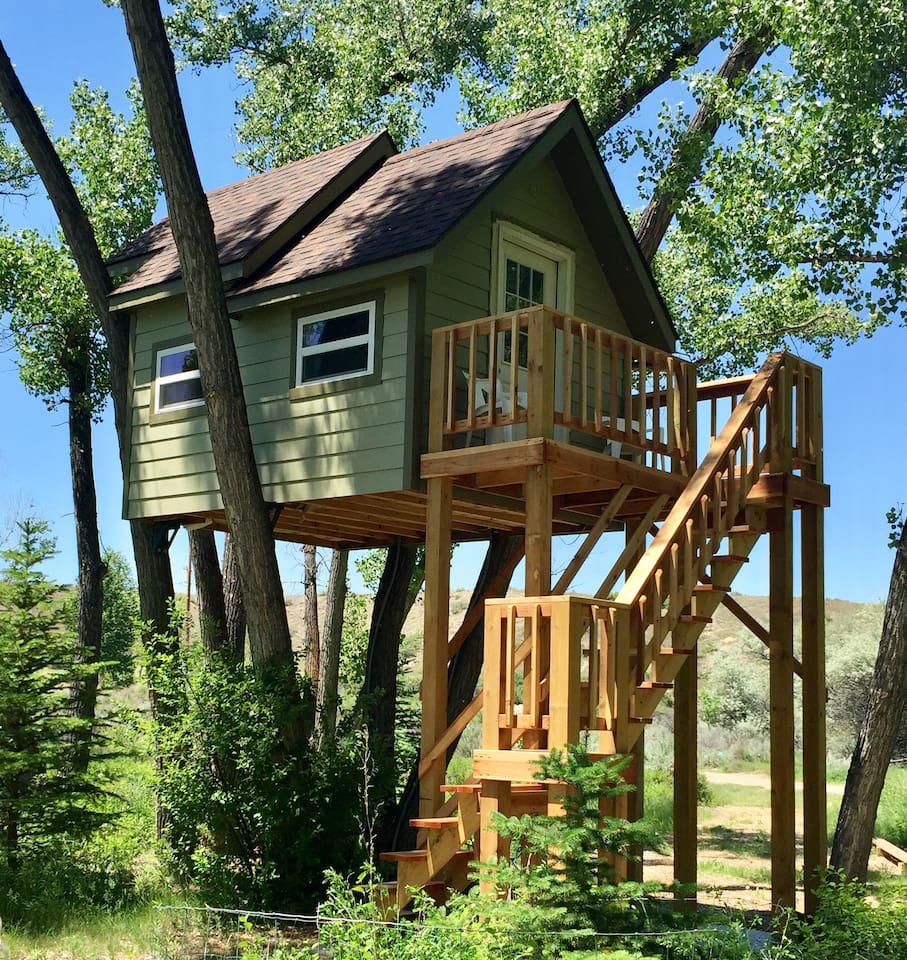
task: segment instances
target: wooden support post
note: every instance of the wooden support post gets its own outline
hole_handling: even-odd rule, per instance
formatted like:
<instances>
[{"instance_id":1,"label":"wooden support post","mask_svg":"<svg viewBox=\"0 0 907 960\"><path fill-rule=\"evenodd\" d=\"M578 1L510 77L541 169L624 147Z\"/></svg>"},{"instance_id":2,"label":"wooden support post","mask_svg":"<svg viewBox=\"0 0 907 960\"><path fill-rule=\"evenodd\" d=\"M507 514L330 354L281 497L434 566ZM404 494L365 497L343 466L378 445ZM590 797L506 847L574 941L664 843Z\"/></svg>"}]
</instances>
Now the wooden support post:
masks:
<instances>
[{"instance_id":1,"label":"wooden support post","mask_svg":"<svg viewBox=\"0 0 907 960\"><path fill-rule=\"evenodd\" d=\"M792 506L789 500L777 509L776 522L771 525L769 549L770 561L770 711L772 902L773 909L796 908L796 854L794 743L793 649L793 523Z\"/></svg>"},{"instance_id":2,"label":"wooden support post","mask_svg":"<svg viewBox=\"0 0 907 960\"><path fill-rule=\"evenodd\" d=\"M822 507L803 505L801 509L802 619L801 631L803 742L803 829L805 908L806 914L813 914L817 908L816 889L825 871L827 851L825 630L824 591L824 517Z\"/></svg>"},{"instance_id":3,"label":"wooden support post","mask_svg":"<svg viewBox=\"0 0 907 960\"><path fill-rule=\"evenodd\" d=\"M494 812L508 817L510 813L511 783L507 781L482 779L481 783L480 806L479 858L482 863L491 863L509 855L509 842L500 837L492 824ZM480 891L484 894L494 893L493 885L483 877L480 881Z\"/></svg>"},{"instance_id":4,"label":"wooden support post","mask_svg":"<svg viewBox=\"0 0 907 960\"><path fill-rule=\"evenodd\" d=\"M452 480L448 478L433 478L428 481L425 563L424 622L423 656L421 756L425 759L447 727L447 696L450 565L452 501ZM441 802L440 788L444 781L446 767L443 754L420 779L419 815L425 817L432 816Z\"/></svg>"},{"instance_id":5,"label":"wooden support post","mask_svg":"<svg viewBox=\"0 0 907 960\"><path fill-rule=\"evenodd\" d=\"M645 764L645 731L643 730L639 735L631 750L633 761L626 771L625 776L633 772L634 790L626 795L627 813L627 819L633 823L645 817L644 807L645 795L644 786ZM626 861L626 877L628 881L642 882L644 878L643 854L645 850L640 846L635 846L632 850L633 858Z\"/></svg>"},{"instance_id":6,"label":"wooden support post","mask_svg":"<svg viewBox=\"0 0 907 960\"><path fill-rule=\"evenodd\" d=\"M552 490L551 465L542 464L527 468L525 489L526 507L525 596L530 597L548 596L551 591Z\"/></svg>"},{"instance_id":7,"label":"wooden support post","mask_svg":"<svg viewBox=\"0 0 907 960\"><path fill-rule=\"evenodd\" d=\"M675 679L674 696L674 878L678 884L695 885L697 881L698 786L697 781L698 761L697 716L698 676L696 653L692 653L686 660ZM696 891L683 895L684 908L696 909Z\"/></svg>"}]
</instances>

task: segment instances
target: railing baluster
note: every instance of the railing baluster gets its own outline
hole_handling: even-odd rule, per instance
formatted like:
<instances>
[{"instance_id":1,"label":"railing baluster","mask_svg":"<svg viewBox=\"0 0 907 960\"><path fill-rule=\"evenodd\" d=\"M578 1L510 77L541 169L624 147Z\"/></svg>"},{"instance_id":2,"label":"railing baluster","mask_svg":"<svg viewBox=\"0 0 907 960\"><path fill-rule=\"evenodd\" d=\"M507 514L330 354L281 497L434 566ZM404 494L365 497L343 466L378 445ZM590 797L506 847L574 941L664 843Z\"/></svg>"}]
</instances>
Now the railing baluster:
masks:
<instances>
[{"instance_id":1,"label":"railing baluster","mask_svg":"<svg viewBox=\"0 0 907 960\"><path fill-rule=\"evenodd\" d=\"M602 331L601 327L595 327L595 385L593 419L595 430L601 430L604 422L603 405L603 356Z\"/></svg>"},{"instance_id":2,"label":"railing baluster","mask_svg":"<svg viewBox=\"0 0 907 960\"><path fill-rule=\"evenodd\" d=\"M580 394L580 423L583 428L587 427L588 419L587 411L588 403L588 326L585 322L581 322L580 325Z\"/></svg>"}]
</instances>

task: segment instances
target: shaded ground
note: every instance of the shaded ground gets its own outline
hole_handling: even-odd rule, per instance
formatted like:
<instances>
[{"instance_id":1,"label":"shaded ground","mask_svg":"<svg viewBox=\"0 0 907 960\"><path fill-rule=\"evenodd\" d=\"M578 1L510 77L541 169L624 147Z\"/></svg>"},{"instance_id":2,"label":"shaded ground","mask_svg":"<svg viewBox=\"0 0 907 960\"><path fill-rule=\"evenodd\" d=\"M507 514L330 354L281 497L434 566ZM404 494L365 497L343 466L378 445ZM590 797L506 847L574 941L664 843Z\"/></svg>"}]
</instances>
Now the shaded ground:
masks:
<instances>
[{"instance_id":1,"label":"shaded ground","mask_svg":"<svg viewBox=\"0 0 907 960\"><path fill-rule=\"evenodd\" d=\"M767 774L756 772L727 773L706 771L705 776L715 793L717 803L699 809L699 883L704 888L699 895L699 902L746 910L766 911L771 907L770 779ZM647 853L645 859L645 875L647 879L671 883L673 860L669 849L666 855ZM871 856L869 865L870 875L895 876L896 868L881 857ZM802 859L802 783L797 783L798 822L797 856ZM843 784L828 784L829 797L843 794ZM798 910L803 908L802 885L798 885Z\"/></svg>"}]
</instances>

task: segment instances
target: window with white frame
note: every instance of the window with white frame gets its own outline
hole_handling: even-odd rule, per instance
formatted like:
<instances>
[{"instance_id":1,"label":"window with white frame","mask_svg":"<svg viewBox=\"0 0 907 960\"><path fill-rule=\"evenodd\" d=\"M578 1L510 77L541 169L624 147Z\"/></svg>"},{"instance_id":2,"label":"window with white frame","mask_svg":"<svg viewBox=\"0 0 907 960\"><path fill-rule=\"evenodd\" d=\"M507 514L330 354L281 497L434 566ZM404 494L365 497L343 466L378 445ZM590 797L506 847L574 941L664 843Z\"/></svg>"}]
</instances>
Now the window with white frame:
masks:
<instances>
[{"instance_id":1,"label":"window with white frame","mask_svg":"<svg viewBox=\"0 0 907 960\"><path fill-rule=\"evenodd\" d=\"M375 367L376 303L372 301L343 307L300 318L298 322L296 384L300 386L315 383L324 383L373 374Z\"/></svg>"},{"instance_id":2,"label":"window with white frame","mask_svg":"<svg viewBox=\"0 0 907 960\"><path fill-rule=\"evenodd\" d=\"M169 412L203 405L204 401L198 363L197 350L191 342L159 350L156 355L155 412Z\"/></svg>"}]
</instances>

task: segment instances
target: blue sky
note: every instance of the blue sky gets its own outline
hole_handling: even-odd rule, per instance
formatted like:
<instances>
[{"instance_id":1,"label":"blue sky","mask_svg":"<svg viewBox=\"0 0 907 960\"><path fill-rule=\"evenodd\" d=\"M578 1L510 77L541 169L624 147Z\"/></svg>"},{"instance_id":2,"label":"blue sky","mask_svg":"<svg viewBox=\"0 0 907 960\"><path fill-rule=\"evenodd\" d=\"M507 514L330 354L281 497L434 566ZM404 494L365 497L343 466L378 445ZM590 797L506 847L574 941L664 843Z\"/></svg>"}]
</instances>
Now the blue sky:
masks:
<instances>
[{"instance_id":1,"label":"blue sky","mask_svg":"<svg viewBox=\"0 0 907 960\"><path fill-rule=\"evenodd\" d=\"M825 410L825 472L832 489L832 507L826 514L827 596L861 601L885 599L893 556L887 545L886 509L907 499L907 446L904 442L903 380L907 332L897 326L880 331L872 339L839 350L830 361L823 361ZM76 78L106 87L118 105L134 69L119 10L106 7L100 0L31 0L6 5L0 35L30 97L64 131L69 117L68 94ZM18 380L14 355L0 352L0 536L17 514L29 512L51 521L61 550L49 573L60 581L72 581L76 574L65 410L48 413L41 402L26 395ZM184 71L180 79L190 129L203 182L209 189L240 178L244 172L231 161L236 145L232 127L238 87L228 71L210 71L200 76ZM128 527L120 518L121 487L112 423L108 417L96 430L96 465L103 544L129 553ZM0 201L0 214L13 225L49 230L55 225L51 209L38 198ZM455 555L452 579L454 586L471 587L482 559L481 547L462 546ZM453 97L444 97L429 121L428 139L457 133ZM742 593L766 593L767 569L763 553L757 554L736 583ZM287 592L298 592L302 572L295 547L283 546L280 551ZM185 585L186 549L181 536L172 548L175 580ZM635 179L612 167L610 175L631 200ZM603 575L599 568L575 586L580 590L593 590ZM569 544L555 554L555 565L565 562Z\"/></svg>"}]
</instances>

